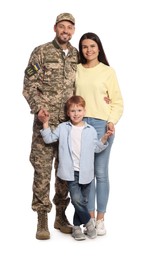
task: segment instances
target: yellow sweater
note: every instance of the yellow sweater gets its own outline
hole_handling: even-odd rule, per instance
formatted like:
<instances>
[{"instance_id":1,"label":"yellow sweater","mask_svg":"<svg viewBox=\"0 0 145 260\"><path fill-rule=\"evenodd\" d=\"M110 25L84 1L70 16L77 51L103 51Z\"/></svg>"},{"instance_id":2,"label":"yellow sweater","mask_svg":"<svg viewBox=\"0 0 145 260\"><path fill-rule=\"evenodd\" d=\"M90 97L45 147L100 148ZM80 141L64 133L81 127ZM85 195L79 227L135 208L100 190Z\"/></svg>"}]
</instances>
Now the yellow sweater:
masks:
<instances>
[{"instance_id":1,"label":"yellow sweater","mask_svg":"<svg viewBox=\"0 0 145 260\"><path fill-rule=\"evenodd\" d=\"M112 123L116 124L122 115L123 111L123 101L122 97L115 72L114 69L100 62L99 64L92 68L84 68L81 63L77 65L76 82L75 81L76 87L76 95L80 95L81 96L85 99L86 103L86 117L90 117L105 120ZM110 104L107 104L104 100L104 96L108 96L111 100Z\"/></svg>"}]
</instances>

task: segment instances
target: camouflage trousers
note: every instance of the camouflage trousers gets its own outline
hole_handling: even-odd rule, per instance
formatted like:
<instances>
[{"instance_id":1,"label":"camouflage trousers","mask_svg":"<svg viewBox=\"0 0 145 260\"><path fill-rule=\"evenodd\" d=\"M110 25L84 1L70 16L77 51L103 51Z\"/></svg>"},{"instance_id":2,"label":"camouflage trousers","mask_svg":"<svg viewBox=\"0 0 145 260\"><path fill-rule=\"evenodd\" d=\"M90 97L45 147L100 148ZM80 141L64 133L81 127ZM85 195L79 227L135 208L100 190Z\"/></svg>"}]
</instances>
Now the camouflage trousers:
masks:
<instances>
[{"instance_id":1,"label":"camouflage trousers","mask_svg":"<svg viewBox=\"0 0 145 260\"><path fill-rule=\"evenodd\" d=\"M67 207L70 200L68 196L68 187L67 182L62 180L56 176L56 172L58 163L58 143L49 144L45 144L40 134L40 129L43 127L38 127L38 124L34 129L31 149L30 160L31 163L34 169L33 190L32 209L35 211L40 211L44 210L48 212L50 212L52 207L52 203L50 200L50 186L53 161L55 157L54 169L55 167L55 194L53 199L53 203L57 206L66 208Z\"/></svg>"}]
</instances>

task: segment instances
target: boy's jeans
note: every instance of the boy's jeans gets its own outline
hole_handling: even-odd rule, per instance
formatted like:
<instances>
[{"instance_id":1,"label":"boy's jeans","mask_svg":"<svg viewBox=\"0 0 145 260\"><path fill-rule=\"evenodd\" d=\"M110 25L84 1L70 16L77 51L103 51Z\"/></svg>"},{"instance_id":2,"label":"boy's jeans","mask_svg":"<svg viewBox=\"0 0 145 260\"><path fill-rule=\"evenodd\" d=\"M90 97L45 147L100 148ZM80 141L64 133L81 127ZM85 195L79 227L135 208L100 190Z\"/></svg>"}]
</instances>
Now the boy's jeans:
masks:
<instances>
[{"instance_id":1,"label":"boy's jeans","mask_svg":"<svg viewBox=\"0 0 145 260\"><path fill-rule=\"evenodd\" d=\"M73 203L75 210L73 221L74 226L79 226L82 224L86 224L90 219L90 215L87 206L89 193L90 191L90 183L85 185L79 184L79 172L75 171L74 173L75 179L74 181L68 181L68 185L70 193L72 205Z\"/></svg>"}]
</instances>

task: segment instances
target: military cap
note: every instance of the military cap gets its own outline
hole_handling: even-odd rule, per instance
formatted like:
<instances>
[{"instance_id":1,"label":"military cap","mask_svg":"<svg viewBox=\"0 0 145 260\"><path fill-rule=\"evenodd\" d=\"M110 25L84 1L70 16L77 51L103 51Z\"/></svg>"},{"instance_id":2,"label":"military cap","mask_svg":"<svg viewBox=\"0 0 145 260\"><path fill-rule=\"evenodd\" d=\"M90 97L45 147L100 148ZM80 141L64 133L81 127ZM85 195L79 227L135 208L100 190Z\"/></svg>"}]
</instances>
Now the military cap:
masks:
<instances>
[{"instance_id":1,"label":"military cap","mask_svg":"<svg viewBox=\"0 0 145 260\"><path fill-rule=\"evenodd\" d=\"M67 13L62 13L58 15L56 19L56 24L61 21L65 21L63 20L69 21L74 24L75 24L75 18L71 15L73 14Z\"/></svg>"}]
</instances>

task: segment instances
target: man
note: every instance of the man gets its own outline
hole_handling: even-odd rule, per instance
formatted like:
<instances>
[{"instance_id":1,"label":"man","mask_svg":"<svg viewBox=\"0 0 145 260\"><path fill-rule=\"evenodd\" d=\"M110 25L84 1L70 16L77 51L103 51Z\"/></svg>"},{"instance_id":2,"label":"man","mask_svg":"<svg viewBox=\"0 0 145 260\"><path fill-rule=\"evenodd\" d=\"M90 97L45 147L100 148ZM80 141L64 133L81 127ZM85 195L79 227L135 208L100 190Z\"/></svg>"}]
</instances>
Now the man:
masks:
<instances>
[{"instance_id":1,"label":"man","mask_svg":"<svg viewBox=\"0 0 145 260\"><path fill-rule=\"evenodd\" d=\"M60 122L66 121L64 106L67 99L74 94L74 85L76 69L78 61L78 50L72 46L69 41L70 41L75 30L75 20L71 13L63 13L57 16L55 26L54 24L55 37L53 41L42 45L35 48L32 53L27 67L25 71L23 93L30 107L31 111L34 116L33 133L30 157L30 160L34 169L33 193L32 208L38 215L38 220L36 238L41 240L50 238L50 234L48 226L48 218L47 213L51 212L52 204L49 197L50 193L50 184L52 167L54 158L55 158L55 170L57 167L57 154L58 144L45 144L41 136L40 131L42 124L38 119L37 115L40 110L51 113L50 125L53 130ZM65 211L70 201L68 194L68 190L67 183L56 177L55 188L55 194L53 201L56 207L56 216L54 224L54 228L58 229L64 233L72 233L72 228L65 214Z\"/></svg>"}]
</instances>

